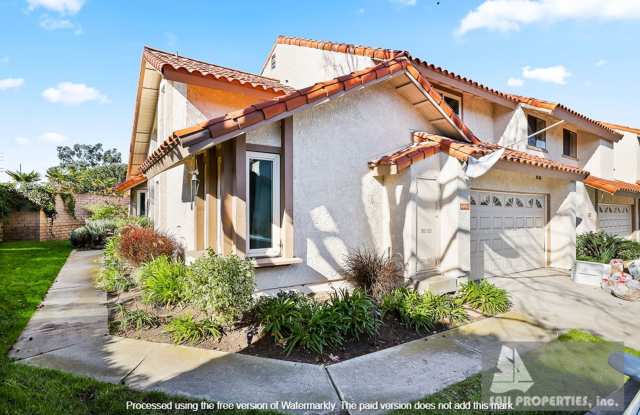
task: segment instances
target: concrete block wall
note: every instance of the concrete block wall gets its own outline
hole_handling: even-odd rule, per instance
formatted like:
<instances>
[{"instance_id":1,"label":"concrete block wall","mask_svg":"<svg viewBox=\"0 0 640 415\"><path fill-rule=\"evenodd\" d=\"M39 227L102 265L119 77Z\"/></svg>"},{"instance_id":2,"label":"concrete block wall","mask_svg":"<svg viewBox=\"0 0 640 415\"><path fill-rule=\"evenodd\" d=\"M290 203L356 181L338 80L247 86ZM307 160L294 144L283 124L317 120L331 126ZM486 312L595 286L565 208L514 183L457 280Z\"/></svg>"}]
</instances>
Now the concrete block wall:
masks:
<instances>
[{"instance_id":1,"label":"concrete block wall","mask_svg":"<svg viewBox=\"0 0 640 415\"><path fill-rule=\"evenodd\" d=\"M86 207L93 205L109 202L118 204L127 207L129 203L128 197L98 195L94 194L76 194L75 217L69 213L60 197L56 197L56 206L57 216L52 220L46 217L42 211L23 211L13 212L2 222L4 240L66 240L72 230L83 225L90 214Z\"/></svg>"}]
</instances>

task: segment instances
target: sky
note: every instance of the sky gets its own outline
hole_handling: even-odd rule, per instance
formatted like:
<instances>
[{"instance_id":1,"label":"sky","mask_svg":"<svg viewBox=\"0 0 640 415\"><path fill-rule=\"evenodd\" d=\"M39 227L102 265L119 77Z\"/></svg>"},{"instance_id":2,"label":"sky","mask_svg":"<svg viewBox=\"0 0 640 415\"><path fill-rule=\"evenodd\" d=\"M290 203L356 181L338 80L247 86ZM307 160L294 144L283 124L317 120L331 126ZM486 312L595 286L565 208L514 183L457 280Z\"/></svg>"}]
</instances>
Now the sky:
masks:
<instances>
[{"instance_id":1,"label":"sky","mask_svg":"<svg viewBox=\"0 0 640 415\"><path fill-rule=\"evenodd\" d=\"M500 90L560 102L593 118L640 127L640 115L636 101L640 91L639 75L640 61L640 0L482 0L254 1L234 2L185 0L181 1L145 0L0 0L0 169L46 172L46 168L57 164L56 146L99 142L119 149L127 160L140 58L144 44L208 62L257 73L278 34L404 50L408 50L415 56ZM0 172L0 182L7 177Z\"/></svg>"}]
</instances>

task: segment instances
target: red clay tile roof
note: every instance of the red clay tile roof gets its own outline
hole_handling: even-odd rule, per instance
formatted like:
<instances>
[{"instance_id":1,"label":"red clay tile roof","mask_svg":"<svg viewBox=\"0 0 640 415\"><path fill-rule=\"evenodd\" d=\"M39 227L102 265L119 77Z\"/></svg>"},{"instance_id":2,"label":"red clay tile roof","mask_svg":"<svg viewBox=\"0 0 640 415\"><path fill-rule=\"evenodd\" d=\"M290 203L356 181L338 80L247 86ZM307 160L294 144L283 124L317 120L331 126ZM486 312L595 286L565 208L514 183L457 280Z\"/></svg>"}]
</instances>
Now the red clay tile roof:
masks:
<instances>
[{"instance_id":1,"label":"red clay tile roof","mask_svg":"<svg viewBox=\"0 0 640 415\"><path fill-rule=\"evenodd\" d=\"M613 194L617 192L629 192L640 193L640 184L635 184L622 181L618 180L613 180L601 178L593 176L588 176L584 181L585 184L591 187Z\"/></svg>"},{"instance_id":2,"label":"red clay tile roof","mask_svg":"<svg viewBox=\"0 0 640 415\"><path fill-rule=\"evenodd\" d=\"M489 87L483 84L461 75L460 75L416 57L412 56L411 53L405 50L397 50L381 48L371 48L371 47L327 41L319 41L303 38L284 36L280 35L276 40L276 43L320 49L329 51L347 53L360 56L366 56L375 59L389 59L402 54L414 62L423 65L431 70L454 80L460 81L467 84L513 102L517 102L508 94Z\"/></svg>"},{"instance_id":3,"label":"red clay tile roof","mask_svg":"<svg viewBox=\"0 0 640 415\"><path fill-rule=\"evenodd\" d=\"M373 59L389 59L399 54L403 54L413 61L451 79L463 82L467 84L513 102L527 103L534 106L539 106L551 110L555 109L556 107L561 108L586 121L615 134L615 132L604 124L577 112L561 104L502 92L492 88L466 77L457 74L418 58L414 57L407 51L396 50L377 48L325 41L318 41L302 38L283 36L278 36L276 43L299 46L352 54L362 56L367 56Z\"/></svg>"},{"instance_id":4,"label":"red clay tile roof","mask_svg":"<svg viewBox=\"0 0 640 415\"><path fill-rule=\"evenodd\" d=\"M639 135L640 135L640 128L636 128L619 124L617 124L601 121L602 123L611 129L615 130L619 130L632 133Z\"/></svg>"},{"instance_id":5,"label":"red clay tile roof","mask_svg":"<svg viewBox=\"0 0 640 415\"><path fill-rule=\"evenodd\" d=\"M513 94L508 94L514 99L521 103L551 111L555 110L557 108L562 109L581 119L607 131L612 134L617 135L619 134L611 127L605 123L595 120L575 111L560 103L552 102L536 98L517 95Z\"/></svg>"},{"instance_id":6,"label":"red clay tile roof","mask_svg":"<svg viewBox=\"0 0 640 415\"><path fill-rule=\"evenodd\" d=\"M137 175L129 177L124 181L119 183L114 186L114 190L118 192L123 192L132 188L146 181L148 179L143 175Z\"/></svg>"},{"instance_id":7,"label":"red clay tile roof","mask_svg":"<svg viewBox=\"0 0 640 415\"><path fill-rule=\"evenodd\" d=\"M278 80L212 64L147 47L145 47L143 54L145 60L152 66L161 73L168 67L177 71L183 71L207 78L211 78L241 85L249 85L254 88L279 92L288 92L293 90L291 87L281 84Z\"/></svg>"},{"instance_id":8,"label":"red clay tile roof","mask_svg":"<svg viewBox=\"0 0 640 415\"><path fill-rule=\"evenodd\" d=\"M462 161L466 161L470 157L478 158L491 153L502 146L488 143L467 143L424 132L414 132L413 136L414 140L413 144L369 163L370 167L374 167L382 165L396 165L399 172L414 163L441 151ZM585 170L536 156L520 151L507 148L501 159L512 162L569 173L586 176L590 173Z\"/></svg>"},{"instance_id":9,"label":"red clay tile roof","mask_svg":"<svg viewBox=\"0 0 640 415\"><path fill-rule=\"evenodd\" d=\"M254 125L273 118L283 113L293 111L303 106L314 102L357 87L398 72L403 71L415 79L441 109L451 120L463 137L471 142L476 143L480 141L446 103L442 97L409 61L401 55L387 61L384 61L373 67L349 74L274 98L209 120L191 127L176 131L151 154L140 167L141 171L145 172L165 155L179 144L188 146L207 139L219 137L228 133ZM206 134L195 139L189 140L190 136L205 132Z\"/></svg>"}]
</instances>

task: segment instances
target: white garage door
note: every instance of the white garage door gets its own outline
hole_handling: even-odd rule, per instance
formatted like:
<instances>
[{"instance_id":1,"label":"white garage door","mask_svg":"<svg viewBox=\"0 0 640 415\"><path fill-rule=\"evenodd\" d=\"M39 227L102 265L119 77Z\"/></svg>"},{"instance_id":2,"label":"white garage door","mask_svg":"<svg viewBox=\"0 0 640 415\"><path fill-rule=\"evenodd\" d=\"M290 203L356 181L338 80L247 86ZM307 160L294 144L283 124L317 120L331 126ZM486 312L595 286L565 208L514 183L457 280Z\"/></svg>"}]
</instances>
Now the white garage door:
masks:
<instances>
[{"instance_id":1,"label":"white garage door","mask_svg":"<svg viewBox=\"0 0 640 415\"><path fill-rule=\"evenodd\" d=\"M610 204L598 204L598 216L600 229L611 235L618 235L624 237L628 237L632 231L632 209L630 205Z\"/></svg>"},{"instance_id":2,"label":"white garage door","mask_svg":"<svg viewBox=\"0 0 640 415\"><path fill-rule=\"evenodd\" d=\"M545 266L545 195L533 194L518 194L484 191L472 191L470 199L471 211L471 278L481 278L489 274L498 275L506 275L517 272L538 268Z\"/></svg>"}]
</instances>

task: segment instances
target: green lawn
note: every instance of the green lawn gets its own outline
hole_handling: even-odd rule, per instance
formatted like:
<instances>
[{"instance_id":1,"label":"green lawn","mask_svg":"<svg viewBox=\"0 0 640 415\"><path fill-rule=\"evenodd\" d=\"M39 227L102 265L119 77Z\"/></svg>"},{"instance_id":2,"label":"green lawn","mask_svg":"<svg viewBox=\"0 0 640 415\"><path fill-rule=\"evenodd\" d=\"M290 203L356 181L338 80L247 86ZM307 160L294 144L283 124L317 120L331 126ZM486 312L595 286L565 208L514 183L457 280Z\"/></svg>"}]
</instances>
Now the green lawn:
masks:
<instances>
[{"instance_id":1,"label":"green lawn","mask_svg":"<svg viewBox=\"0 0 640 415\"><path fill-rule=\"evenodd\" d=\"M589 382L608 382L612 381L610 372L608 378L600 371L591 369L605 365L610 350L616 348L613 343L608 342L602 338L581 330L571 330L552 342L533 352L536 360L544 363L548 370L555 370L558 374L557 378L561 382L572 382L576 381ZM435 394L427 396L417 402L428 404L436 407L440 404L446 404L450 402L481 402L481 374L470 377ZM449 410L399 410L391 413L395 415L417 414L422 413L455 415L470 414L485 415L495 413L506 413L497 411ZM584 411L573 412L569 411L516 411L520 415L547 414L573 414L584 413ZM575 345L587 353L578 357L570 355L575 351ZM628 353L640 356L640 351L626 347L623 350ZM567 349L568 343L572 345L568 352Z\"/></svg>"},{"instance_id":2,"label":"green lawn","mask_svg":"<svg viewBox=\"0 0 640 415\"><path fill-rule=\"evenodd\" d=\"M110 414L181 413L180 411L158 411L126 410L126 402L188 402L186 398L173 398L160 393L144 393L130 390L122 386L102 383L86 378L66 374L58 371L34 368L11 362L7 357L8 351L26 325L71 251L70 244L61 241L49 242L12 242L0 243L0 414ZM242 413L242 411L218 411L217 413ZM212 412L200 411L196 413L214 413ZM182 413L193 413L188 410Z\"/></svg>"}]
</instances>

